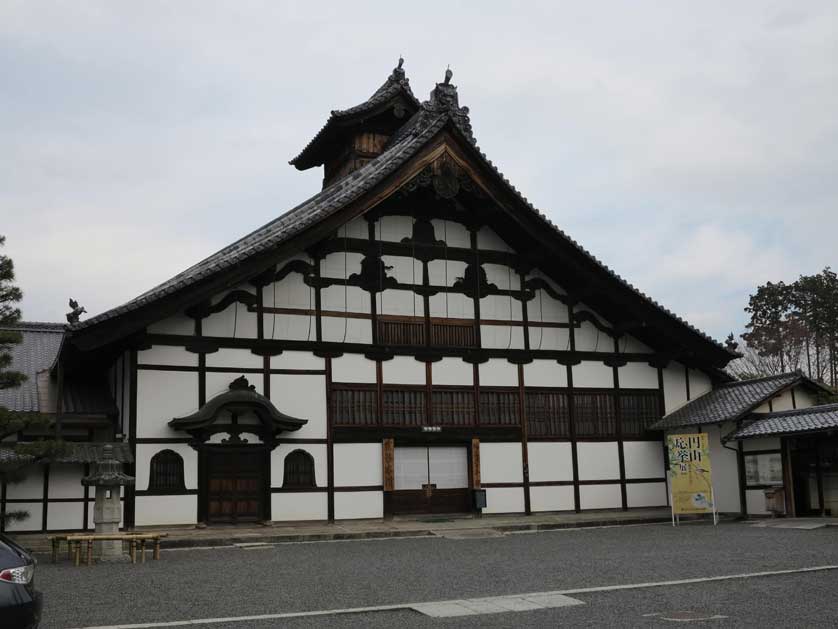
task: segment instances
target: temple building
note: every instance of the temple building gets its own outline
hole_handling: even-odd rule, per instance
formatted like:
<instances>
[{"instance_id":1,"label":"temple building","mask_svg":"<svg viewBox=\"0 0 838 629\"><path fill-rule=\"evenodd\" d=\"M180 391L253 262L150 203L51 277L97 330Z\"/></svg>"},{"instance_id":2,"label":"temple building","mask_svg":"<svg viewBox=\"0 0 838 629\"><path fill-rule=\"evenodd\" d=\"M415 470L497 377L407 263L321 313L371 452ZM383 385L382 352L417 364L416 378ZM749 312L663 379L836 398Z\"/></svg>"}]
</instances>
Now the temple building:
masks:
<instances>
[{"instance_id":1,"label":"temple building","mask_svg":"<svg viewBox=\"0 0 838 629\"><path fill-rule=\"evenodd\" d=\"M25 508L33 517L12 526L17 530L69 530L91 528L92 497L80 481L97 457L94 444L111 443L136 483L123 496L123 526L371 518L428 513L525 513L667 506L665 433L681 429L711 431L720 511L764 513L758 497L764 454L779 454L781 478L792 478L788 446L765 418L815 404L821 387L795 373L764 386L736 384L722 369L737 355L649 298L601 263L530 204L477 147L468 108L460 105L450 70L422 103L412 92L401 62L366 102L335 112L291 164L300 170L323 167L323 189L293 209L130 302L79 322L77 309L68 325L23 323L13 366L31 375L22 389L2 392L0 403L16 410L54 414L61 434L76 445L66 460L33 467L23 483L2 487L0 508Z\"/></svg>"}]
</instances>

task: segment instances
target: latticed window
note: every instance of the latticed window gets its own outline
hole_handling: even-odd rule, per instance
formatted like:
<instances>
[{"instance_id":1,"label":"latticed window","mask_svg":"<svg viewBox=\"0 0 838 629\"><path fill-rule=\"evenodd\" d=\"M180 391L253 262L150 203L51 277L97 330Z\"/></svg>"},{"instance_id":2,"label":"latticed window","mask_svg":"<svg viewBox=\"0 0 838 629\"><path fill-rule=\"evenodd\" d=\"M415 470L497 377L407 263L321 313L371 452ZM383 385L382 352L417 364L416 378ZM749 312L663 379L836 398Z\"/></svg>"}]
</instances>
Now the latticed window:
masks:
<instances>
[{"instance_id":1,"label":"latticed window","mask_svg":"<svg viewBox=\"0 0 838 629\"><path fill-rule=\"evenodd\" d=\"M614 402L614 396L612 392L597 392L575 391L573 397L576 433L577 437L616 438L617 432Z\"/></svg>"},{"instance_id":2,"label":"latticed window","mask_svg":"<svg viewBox=\"0 0 838 629\"><path fill-rule=\"evenodd\" d=\"M150 464L149 491L168 493L185 490L184 475L184 465L182 457L177 453L168 449L159 452L152 457Z\"/></svg>"},{"instance_id":3,"label":"latticed window","mask_svg":"<svg viewBox=\"0 0 838 629\"><path fill-rule=\"evenodd\" d=\"M301 450L295 450L286 456L284 462L284 467L283 488L311 488L316 487L314 465L313 457L308 452Z\"/></svg>"},{"instance_id":4,"label":"latticed window","mask_svg":"<svg viewBox=\"0 0 838 629\"><path fill-rule=\"evenodd\" d=\"M526 413L529 435L533 437L568 437L570 433L569 428L569 408L568 393L549 390L537 390L527 389L525 393Z\"/></svg>"},{"instance_id":5,"label":"latticed window","mask_svg":"<svg viewBox=\"0 0 838 629\"><path fill-rule=\"evenodd\" d=\"M649 426L661 417L659 392L656 390L638 391L629 392L621 391L619 397L623 436L643 436Z\"/></svg>"}]
</instances>

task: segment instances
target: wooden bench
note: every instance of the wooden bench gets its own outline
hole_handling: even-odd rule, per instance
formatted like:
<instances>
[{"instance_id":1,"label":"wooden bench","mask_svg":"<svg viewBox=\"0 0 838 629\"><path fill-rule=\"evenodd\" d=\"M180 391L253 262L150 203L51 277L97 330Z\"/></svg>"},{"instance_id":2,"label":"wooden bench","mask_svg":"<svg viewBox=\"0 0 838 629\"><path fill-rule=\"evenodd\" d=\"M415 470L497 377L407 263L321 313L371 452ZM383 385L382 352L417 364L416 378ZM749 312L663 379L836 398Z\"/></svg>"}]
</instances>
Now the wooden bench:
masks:
<instances>
[{"instance_id":1,"label":"wooden bench","mask_svg":"<svg viewBox=\"0 0 838 629\"><path fill-rule=\"evenodd\" d=\"M52 561L56 561L61 542L66 541L68 548L68 558L74 561L75 566L79 566L81 562L81 550L82 544L87 543L86 562L88 566L92 565L94 541L120 541L129 543L130 556L132 564L137 562L137 548L139 544L141 564L145 562L146 543L153 543L153 560L160 560L160 540L168 535L164 533L129 533L105 534L69 534L50 537L52 545Z\"/></svg>"}]
</instances>

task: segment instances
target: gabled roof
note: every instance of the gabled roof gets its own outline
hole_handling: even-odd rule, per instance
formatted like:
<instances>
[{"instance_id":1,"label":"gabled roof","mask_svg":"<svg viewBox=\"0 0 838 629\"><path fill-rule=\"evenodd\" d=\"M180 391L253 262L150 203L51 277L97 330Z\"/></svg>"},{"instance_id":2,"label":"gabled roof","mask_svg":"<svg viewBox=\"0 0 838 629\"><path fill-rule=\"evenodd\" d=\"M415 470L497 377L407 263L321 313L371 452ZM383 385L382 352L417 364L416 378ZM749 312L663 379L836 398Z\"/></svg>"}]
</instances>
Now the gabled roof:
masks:
<instances>
[{"instance_id":1,"label":"gabled roof","mask_svg":"<svg viewBox=\"0 0 838 629\"><path fill-rule=\"evenodd\" d=\"M838 429L838 404L828 404L786 411L763 414L753 413L747 419L742 428L729 435L726 439L742 439L775 435L813 433Z\"/></svg>"},{"instance_id":2,"label":"gabled roof","mask_svg":"<svg viewBox=\"0 0 838 629\"><path fill-rule=\"evenodd\" d=\"M790 372L756 379L732 382L723 384L682 406L655 423L651 428L657 430L686 426L714 424L741 419L748 413L781 392L793 386L803 383L812 388L823 388L798 372Z\"/></svg>"},{"instance_id":3,"label":"gabled roof","mask_svg":"<svg viewBox=\"0 0 838 629\"><path fill-rule=\"evenodd\" d=\"M0 406L19 412L38 412L40 407L39 401L37 373L50 369L58 354L65 331L65 325L60 323L34 322L22 322L17 324L4 326L0 329L19 332L22 339L20 343L12 344L10 350L12 361L9 369L24 373L28 378L18 387L0 390Z\"/></svg>"},{"instance_id":4,"label":"gabled roof","mask_svg":"<svg viewBox=\"0 0 838 629\"><path fill-rule=\"evenodd\" d=\"M245 261L264 255L323 221L360 198L403 166L445 128L468 149L471 158L491 175L493 180L516 205L515 211L532 225L532 231L550 242L550 252L558 251L604 281L609 290L618 293L643 315L675 330L691 347L702 351L708 366L721 367L734 357L738 356L637 289L598 260L554 224L515 188L477 146L472 133L468 107L459 107L456 87L449 83L450 74L444 83L437 84L430 97L391 138L382 154L357 170L338 180L295 208L163 283L126 303L73 326L74 335L81 334L108 322L170 297L174 298L189 289L208 290L202 287L225 274L240 273ZM115 321L112 329L124 336L143 328L144 323L127 326ZM387 94L386 84L376 93Z\"/></svg>"},{"instance_id":5,"label":"gabled roof","mask_svg":"<svg viewBox=\"0 0 838 629\"><path fill-rule=\"evenodd\" d=\"M340 133L340 128L351 123L381 112L382 108L398 101L400 96L403 104L407 109L403 114L411 115L419 108L420 103L413 93L409 85L409 81L402 67L404 59L400 59L398 65L379 88L365 101L352 107L341 110L332 110L326 123L315 136L290 163L301 171L324 163L319 149Z\"/></svg>"},{"instance_id":6,"label":"gabled roof","mask_svg":"<svg viewBox=\"0 0 838 629\"><path fill-rule=\"evenodd\" d=\"M12 359L9 369L24 373L28 378L18 387L0 389L0 406L12 411L51 414L56 412L58 396L57 384L50 371L61 348L67 325L59 323L35 322L22 322L5 326L0 329L20 332L22 342L11 345L10 352ZM62 416L72 415L89 417L95 415L112 415L117 413L117 409L105 382L83 380L67 377L62 390Z\"/></svg>"}]
</instances>

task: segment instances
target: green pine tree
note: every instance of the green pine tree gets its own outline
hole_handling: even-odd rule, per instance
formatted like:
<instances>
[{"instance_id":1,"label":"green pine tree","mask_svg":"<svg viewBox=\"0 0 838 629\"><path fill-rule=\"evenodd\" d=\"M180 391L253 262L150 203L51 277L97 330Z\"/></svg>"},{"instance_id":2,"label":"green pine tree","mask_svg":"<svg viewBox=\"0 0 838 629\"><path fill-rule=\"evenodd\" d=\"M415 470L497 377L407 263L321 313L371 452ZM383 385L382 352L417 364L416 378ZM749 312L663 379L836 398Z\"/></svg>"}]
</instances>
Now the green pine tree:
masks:
<instances>
[{"instance_id":1,"label":"green pine tree","mask_svg":"<svg viewBox=\"0 0 838 629\"><path fill-rule=\"evenodd\" d=\"M24 476L27 467L44 460L61 455L66 448L60 440L44 439L19 443L7 440L24 431L37 428L42 429L52 425L52 419L36 413L20 413L0 406L0 440L3 450L0 460L0 482L5 483L19 482ZM14 283L14 266L12 261L7 255L0 255L0 389L19 387L27 378L26 374L10 369L12 358L11 350L14 345L21 342L22 338L19 332L9 328L20 321L21 313L16 304L22 299L22 292ZM24 511L8 511L0 513L0 524L13 520L23 520L29 515ZM0 247L5 243L5 236L0 236Z\"/></svg>"}]
</instances>

